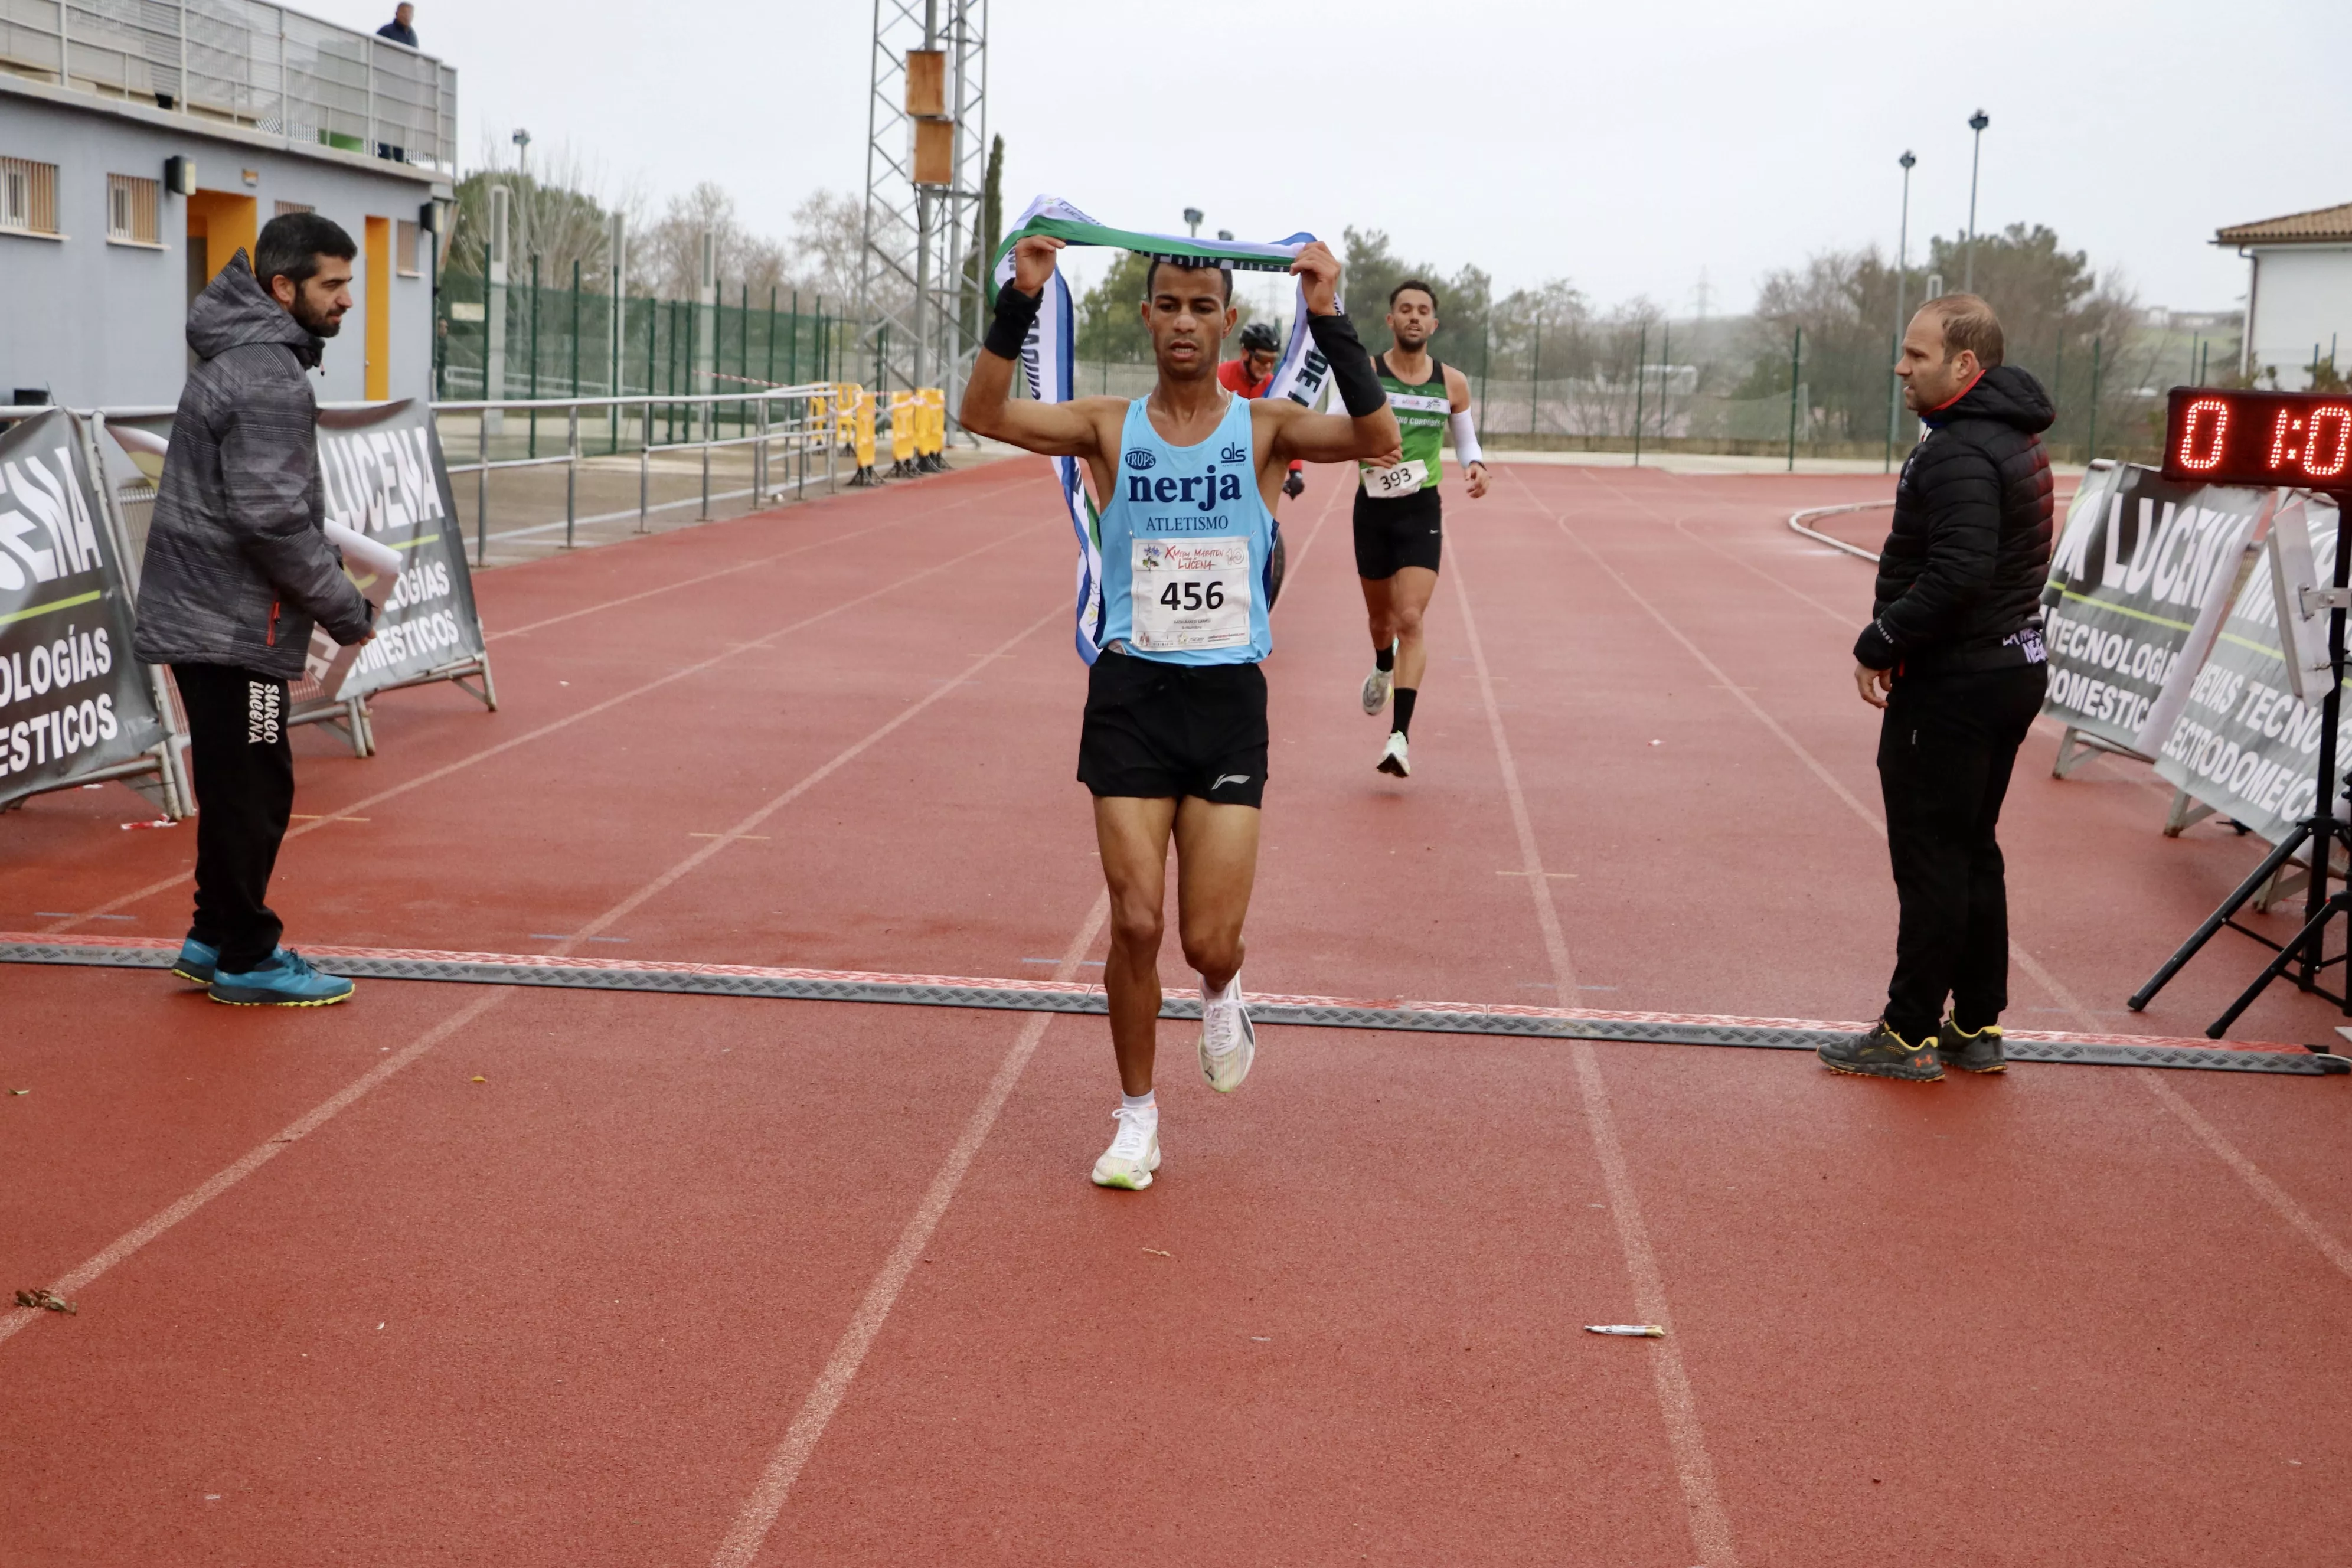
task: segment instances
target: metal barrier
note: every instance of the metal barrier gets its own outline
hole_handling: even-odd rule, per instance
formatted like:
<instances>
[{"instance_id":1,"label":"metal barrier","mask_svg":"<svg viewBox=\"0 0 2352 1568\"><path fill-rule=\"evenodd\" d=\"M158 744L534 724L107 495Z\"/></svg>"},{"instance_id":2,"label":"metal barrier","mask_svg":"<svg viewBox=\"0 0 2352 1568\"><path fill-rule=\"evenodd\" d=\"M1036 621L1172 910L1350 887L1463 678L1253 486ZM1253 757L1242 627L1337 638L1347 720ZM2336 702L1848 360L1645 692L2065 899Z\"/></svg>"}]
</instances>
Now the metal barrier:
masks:
<instances>
[{"instance_id":1,"label":"metal barrier","mask_svg":"<svg viewBox=\"0 0 2352 1568\"><path fill-rule=\"evenodd\" d=\"M651 463L656 454L691 451L701 455L700 521L709 521L711 502L749 498L755 510L789 490L798 499L813 480L813 458L820 456L828 493L836 488L835 425L828 406L838 392L831 383L733 394L669 395L436 402L435 416L472 414L476 420L476 460L447 465L450 477L476 475L476 565L486 564L490 510L489 478L493 472L562 466L566 470L565 545L575 543L580 468L584 459L581 433L583 413L603 412L617 449L620 430L631 412L639 418L637 531L646 532L651 514L696 501L650 502ZM534 447L537 416L561 412L565 417L564 451L554 455L494 458L492 441L504 436L504 416L514 412L531 415ZM753 475L749 488L712 494L710 461L714 450L751 447ZM667 411L675 425L682 415L689 431L699 426L700 437L665 442L653 439L656 408ZM739 428L756 418L756 428L731 437L719 434L722 408L731 411ZM783 478L774 477L778 457L782 458Z\"/></svg>"},{"instance_id":2,"label":"metal barrier","mask_svg":"<svg viewBox=\"0 0 2352 1568\"><path fill-rule=\"evenodd\" d=\"M261 0L141 0L135 5L64 1L0 8L0 68L112 97L149 100L165 110L428 168L454 176L457 171L457 70L423 51Z\"/></svg>"}]
</instances>

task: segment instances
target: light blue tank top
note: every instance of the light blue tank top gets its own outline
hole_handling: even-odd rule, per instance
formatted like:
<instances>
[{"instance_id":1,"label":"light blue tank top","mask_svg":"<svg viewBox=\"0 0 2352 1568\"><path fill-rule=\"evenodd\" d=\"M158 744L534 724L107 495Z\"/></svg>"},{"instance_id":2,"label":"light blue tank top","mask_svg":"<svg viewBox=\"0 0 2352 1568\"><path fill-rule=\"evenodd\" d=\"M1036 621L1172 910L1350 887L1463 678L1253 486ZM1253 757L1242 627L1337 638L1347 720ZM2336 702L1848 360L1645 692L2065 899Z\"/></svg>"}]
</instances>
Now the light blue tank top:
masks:
<instances>
[{"instance_id":1,"label":"light blue tank top","mask_svg":"<svg viewBox=\"0 0 2352 1568\"><path fill-rule=\"evenodd\" d=\"M1131 402L1126 416L1112 497L1100 515L1098 539L1102 608L1096 648L1118 640L1135 657L1193 665L1255 663L1271 653L1267 583L1276 525L1259 491L1249 401L1234 395L1213 435L1196 446L1173 447L1157 436L1141 397Z\"/></svg>"}]
</instances>

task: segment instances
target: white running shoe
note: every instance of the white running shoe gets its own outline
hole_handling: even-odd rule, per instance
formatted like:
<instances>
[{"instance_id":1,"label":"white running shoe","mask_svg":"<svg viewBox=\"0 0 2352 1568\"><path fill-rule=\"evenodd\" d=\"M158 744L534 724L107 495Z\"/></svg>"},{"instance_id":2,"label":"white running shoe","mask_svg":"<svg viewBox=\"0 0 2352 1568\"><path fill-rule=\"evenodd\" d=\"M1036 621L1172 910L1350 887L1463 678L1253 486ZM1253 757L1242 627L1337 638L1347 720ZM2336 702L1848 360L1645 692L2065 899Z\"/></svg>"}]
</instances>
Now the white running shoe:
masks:
<instances>
[{"instance_id":1,"label":"white running shoe","mask_svg":"<svg viewBox=\"0 0 2352 1568\"><path fill-rule=\"evenodd\" d=\"M1391 731L1381 756L1377 764L1378 771L1402 778L1410 776L1411 769L1408 739L1402 731Z\"/></svg>"},{"instance_id":2,"label":"white running shoe","mask_svg":"<svg viewBox=\"0 0 2352 1568\"><path fill-rule=\"evenodd\" d=\"M1120 1127L1111 1145L1097 1162L1091 1174L1092 1183L1099 1186L1141 1191L1152 1184L1153 1173L1160 1165L1156 1111L1131 1110L1123 1106L1113 1113Z\"/></svg>"},{"instance_id":3,"label":"white running shoe","mask_svg":"<svg viewBox=\"0 0 2352 1568\"><path fill-rule=\"evenodd\" d=\"M1239 1088L1251 1070L1255 1053L1255 1032L1236 978L1221 996L1204 1000L1199 1050L1202 1071L1211 1089L1227 1094Z\"/></svg>"},{"instance_id":4,"label":"white running shoe","mask_svg":"<svg viewBox=\"0 0 2352 1568\"><path fill-rule=\"evenodd\" d=\"M1361 703L1364 712L1369 716L1376 716L1381 712L1390 698L1393 682L1393 671L1375 668L1364 680L1360 693Z\"/></svg>"}]
</instances>

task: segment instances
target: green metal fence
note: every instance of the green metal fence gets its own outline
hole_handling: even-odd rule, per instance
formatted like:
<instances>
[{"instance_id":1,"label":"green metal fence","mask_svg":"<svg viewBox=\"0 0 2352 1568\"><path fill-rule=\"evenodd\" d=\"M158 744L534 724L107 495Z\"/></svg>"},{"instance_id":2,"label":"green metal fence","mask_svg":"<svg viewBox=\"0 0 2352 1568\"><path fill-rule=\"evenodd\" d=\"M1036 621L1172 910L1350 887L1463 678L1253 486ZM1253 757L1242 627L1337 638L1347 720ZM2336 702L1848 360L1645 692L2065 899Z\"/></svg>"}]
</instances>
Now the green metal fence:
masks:
<instances>
[{"instance_id":1,"label":"green metal fence","mask_svg":"<svg viewBox=\"0 0 2352 1568\"><path fill-rule=\"evenodd\" d=\"M746 286L721 287L717 306L628 295L620 300L619 331L615 335L613 295L583 286L577 269L557 288L530 268L504 285L503 385L488 386L485 367L489 355L491 289L482 276L445 274L437 289L435 346L436 400L652 395L688 395L826 381L864 381L856 347L860 329L827 300L778 289L755 300ZM746 411L729 407L719 416L740 428Z\"/></svg>"}]
</instances>

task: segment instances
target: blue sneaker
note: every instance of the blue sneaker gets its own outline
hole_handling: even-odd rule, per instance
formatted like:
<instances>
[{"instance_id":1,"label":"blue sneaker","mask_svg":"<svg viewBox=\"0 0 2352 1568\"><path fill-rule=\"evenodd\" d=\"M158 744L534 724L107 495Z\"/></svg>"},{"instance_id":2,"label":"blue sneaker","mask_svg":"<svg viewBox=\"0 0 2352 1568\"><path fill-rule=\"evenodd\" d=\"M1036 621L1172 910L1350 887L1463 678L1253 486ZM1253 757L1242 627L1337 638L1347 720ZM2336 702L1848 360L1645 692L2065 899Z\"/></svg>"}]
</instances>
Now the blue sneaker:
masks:
<instances>
[{"instance_id":1,"label":"blue sneaker","mask_svg":"<svg viewBox=\"0 0 2352 1568\"><path fill-rule=\"evenodd\" d=\"M199 985L209 985L215 978L219 951L212 945L190 937L185 940L178 956L171 966L171 973Z\"/></svg>"},{"instance_id":2,"label":"blue sneaker","mask_svg":"<svg viewBox=\"0 0 2352 1568\"><path fill-rule=\"evenodd\" d=\"M216 972L206 994L215 1002L244 1005L319 1006L347 1001L355 988L350 980L320 973L293 950L279 946L259 968L244 973Z\"/></svg>"}]
</instances>

